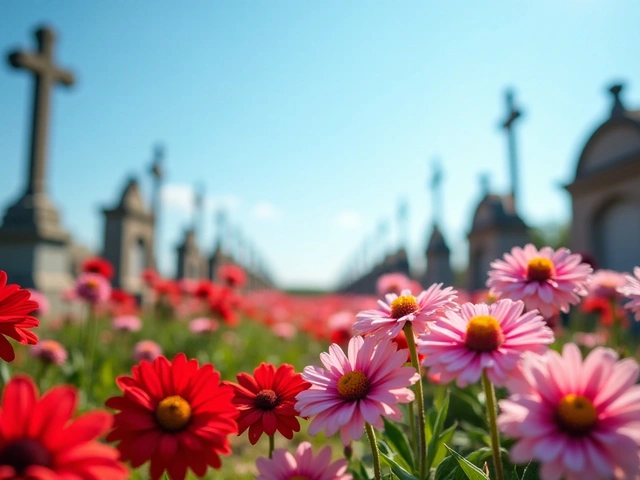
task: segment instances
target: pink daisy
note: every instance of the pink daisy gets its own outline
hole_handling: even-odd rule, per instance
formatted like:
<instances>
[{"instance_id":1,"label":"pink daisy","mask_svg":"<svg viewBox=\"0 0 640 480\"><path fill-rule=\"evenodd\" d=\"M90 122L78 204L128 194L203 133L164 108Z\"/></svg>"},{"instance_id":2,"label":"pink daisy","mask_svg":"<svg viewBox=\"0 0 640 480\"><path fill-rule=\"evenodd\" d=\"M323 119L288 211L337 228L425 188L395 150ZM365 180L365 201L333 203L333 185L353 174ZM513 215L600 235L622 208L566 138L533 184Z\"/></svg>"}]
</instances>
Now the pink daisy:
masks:
<instances>
[{"instance_id":1,"label":"pink daisy","mask_svg":"<svg viewBox=\"0 0 640 480\"><path fill-rule=\"evenodd\" d=\"M620 297L618 290L626 284L625 276L621 273L611 270L600 269L595 271L590 277L587 285L588 295L591 297L602 298L608 300L614 300Z\"/></svg>"},{"instance_id":2,"label":"pink daisy","mask_svg":"<svg viewBox=\"0 0 640 480\"><path fill-rule=\"evenodd\" d=\"M151 362L156 358L160 356L163 352L161 347L156 342L149 340L142 340L137 343L134 348L133 355L133 360L138 363L144 360Z\"/></svg>"},{"instance_id":3,"label":"pink daisy","mask_svg":"<svg viewBox=\"0 0 640 480\"><path fill-rule=\"evenodd\" d=\"M379 429L383 428L382 415L396 421L402 419L402 414L396 403L408 403L414 400L414 394L408 387L418 381L419 375L413 367L404 367L407 358L405 350L396 351L396 344L387 339L379 342L373 337L363 338L359 336L350 339L347 356L337 344L330 345L328 353L324 352L319 356L326 369L313 366L306 366L301 377L312 384L310 388L298 394L295 407L303 418L314 416L307 433L315 435L325 428L327 436L331 436L340 431L342 441L344 445L363 436L365 421Z\"/></svg>"},{"instance_id":4,"label":"pink daisy","mask_svg":"<svg viewBox=\"0 0 640 480\"><path fill-rule=\"evenodd\" d=\"M487 283L491 293L499 298L509 298L513 300L523 300L528 310L538 309L543 316L549 317L560 311L567 313L570 307L579 303L580 297L587 294L586 285L592 268L582 261L580 254L572 254L567 248L560 248L556 251L549 247L543 247L539 252L533 244L527 244L524 248L514 247L511 252L504 255L504 260L496 260L492 262Z\"/></svg>"},{"instance_id":5,"label":"pink daisy","mask_svg":"<svg viewBox=\"0 0 640 480\"><path fill-rule=\"evenodd\" d=\"M112 328L117 331L134 332L138 332L142 327L142 322L138 316L132 315L121 315L114 318L112 322Z\"/></svg>"},{"instance_id":6,"label":"pink daisy","mask_svg":"<svg viewBox=\"0 0 640 480\"><path fill-rule=\"evenodd\" d=\"M274 450L272 459L261 457L257 459L256 464L258 471L257 480L289 480L294 479L317 480L352 480L352 475L346 473L348 464L346 459L341 459L331 464L331 448L326 446L314 457L311 444L303 441L298 447L294 456L285 449L278 449Z\"/></svg>"},{"instance_id":7,"label":"pink daisy","mask_svg":"<svg viewBox=\"0 0 640 480\"><path fill-rule=\"evenodd\" d=\"M75 283L75 291L78 297L83 299L92 304L103 303L109 300L111 293L111 287L108 280L103 276L96 273L87 272L80 274Z\"/></svg>"},{"instance_id":8,"label":"pink daisy","mask_svg":"<svg viewBox=\"0 0 640 480\"><path fill-rule=\"evenodd\" d=\"M548 345L554 341L553 332L547 327L543 318L534 310L523 314L524 302L502 299L491 305L465 303L459 311L450 311L430 325L430 331L419 339L418 351L426 356L423 365L429 367L432 374L440 374L440 382L447 383L455 378L458 386L463 387L479 380L484 370L492 383L497 386L503 385L509 373L515 368L524 352L544 353Z\"/></svg>"},{"instance_id":9,"label":"pink daisy","mask_svg":"<svg viewBox=\"0 0 640 480\"><path fill-rule=\"evenodd\" d=\"M637 362L630 358L617 362L617 355L613 350L601 347L594 349L583 361L578 347L574 344L565 344L561 355L549 350L544 357L526 356L521 365L521 376L507 383L512 396L499 402L502 412L498 419L498 425L503 432L519 440L509 452L513 461L520 463L536 460L542 463L540 474L543 480L556 480L563 478L568 480L621 478L630 479L640 476L640 386L636 384L640 372Z\"/></svg>"},{"instance_id":10,"label":"pink daisy","mask_svg":"<svg viewBox=\"0 0 640 480\"><path fill-rule=\"evenodd\" d=\"M635 315L635 320L640 320L640 267L635 267L634 270L635 277L628 274L625 277L627 284L618 288L618 292L622 295L630 299L631 301L625 304L625 308L631 310Z\"/></svg>"},{"instance_id":11,"label":"pink daisy","mask_svg":"<svg viewBox=\"0 0 640 480\"><path fill-rule=\"evenodd\" d=\"M426 323L447 309L458 308L454 301L458 292L451 287L442 289L442 284L434 284L428 289L420 293L417 297L413 297L410 290L403 290L399 296L393 293L385 295L386 302L378 300L379 309L366 310L357 314L353 329L357 333L365 335L370 334L379 338L385 336L396 337L403 328L406 322L411 322L416 333L425 332L428 328Z\"/></svg>"},{"instance_id":12,"label":"pink daisy","mask_svg":"<svg viewBox=\"0 0 640 480\"><path fill-rule=\"evenodd\" d=\"M388 273L380 276L376 283L376 290L379 295L385 295L391 293L399 294L405 290L411 290L411 288L413 281L405 275L401 273Z\"/></svg>"}]
</instances>

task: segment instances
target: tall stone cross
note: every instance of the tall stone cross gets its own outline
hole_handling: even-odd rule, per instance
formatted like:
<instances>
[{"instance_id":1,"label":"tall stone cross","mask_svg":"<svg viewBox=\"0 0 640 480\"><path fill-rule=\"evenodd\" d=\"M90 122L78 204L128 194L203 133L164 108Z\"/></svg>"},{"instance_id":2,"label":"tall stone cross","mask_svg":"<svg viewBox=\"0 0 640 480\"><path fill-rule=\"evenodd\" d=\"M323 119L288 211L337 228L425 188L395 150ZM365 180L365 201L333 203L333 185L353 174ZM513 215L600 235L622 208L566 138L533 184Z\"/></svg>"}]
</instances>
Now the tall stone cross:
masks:
<instances>
[{"instance_id":1,"label":"tall stone cross","mask_svg":"<svg viewBox=\"0 0 640 480\"><path fill-rule=\"evenodd\" d=\"M507 118L502 123L502 128L506 130L508 142L509 167L510 173L511 193L514 211L516 210L518 191L517 157L515 137L514 126L515 121L523 114L514 106L513 91L509 89L506 93Z\"/></svg>"},{"instance_id":2,"label":"tall stone cross","mask_svg":"<svg viewBox=\"0 0 640 480\"><path fill-rule=\"evenodd\" d=\"M198 232L201 234L203 219L204 202L205 194L205 187L201 184L194 188L194 202L193 223L192 228L197 239Z\"/></svg>"},{"instance_id":3,"label":"tall stone cross","mask_svg":"<svg viewBox=\"0 0 640 480\"><path fill-rule=\"evenodd\" d=\"M35 81L29 163L29 176L25 195L40 195L45 193L45 178L49 113L51 92L53 86L58 83L68 86L74 85L74 78L72 73L61 69L54 64L53 48L55 41L55 33L50 29L43 27L34 32L38 43L38 51L34 53L19 51L9 54L9 62L14 68L27 70L35 76Z\"/></svg>"},{"instance_id":4,"label":"tall stone cross","mask_svg":"<svg viewBox=\"0 0 640 480\"><path fill-rule=\"evenodd\" d=\"M163 163L165 154L164 147L158 143L154 148L152 162L150 169L150 172L152 176L153 184L152 212L157 223L157 221L160 214L161 204L161 186L164 175Z\"/></svg>"},{"instance_id":5,"label":"tall stone cross","mask_svg":"<svg viewBox=\"0 0 640 480\"><path fill-rule=\"evenodd\" d=\"M433 172L428 186L430 187L432 198L432 212L434 225L440 225L443 205L442 196L442 187L443 174L441 165L439 161L435 160L433 163Z\"/></svg>"}]
</instances>

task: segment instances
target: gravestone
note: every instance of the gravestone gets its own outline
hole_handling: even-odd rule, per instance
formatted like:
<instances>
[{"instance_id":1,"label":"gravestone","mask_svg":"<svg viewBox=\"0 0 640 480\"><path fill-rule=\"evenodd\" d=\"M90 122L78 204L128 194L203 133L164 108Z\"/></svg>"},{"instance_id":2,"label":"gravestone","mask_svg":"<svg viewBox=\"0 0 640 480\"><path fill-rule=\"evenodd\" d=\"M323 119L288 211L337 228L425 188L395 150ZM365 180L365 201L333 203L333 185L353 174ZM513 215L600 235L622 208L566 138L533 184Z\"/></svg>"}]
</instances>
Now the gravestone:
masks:
<instances>
[{"instance_id":1,"label":"gravestone","mask_svg":"<svg viewBox=\"0 0 640 480\"><path fill-rule=\"evenodd\" d=\"M154 267L154 232L155 228L154 215L145 205L138 183L135 178L131 178L126 185L116 205L112 208L103 209L105 221L103 256L114 265L114 276L113 285L137 295L142 295L144 290L144 283L141 277L143 269Z\"/></svg>"},{"instance_id":2,"label":"gravestone","mask_svg":"<svg viewBox=\"0 0 640 480\"><path fill-rule=\"evenodd\" d=\"M54 62L55 33L50 29L43 26L35 31L38 48L37 52L15 51L8 56L9 62L14 68L29 71L34 77L34 87L27 182L24 191L18 200L6 210L0 232L0 268L7 271L10 281L24 287L35 288L45 293L54 301L60 292L72 285L70 250L70 236L61 226L58 212L48 196L46 188L47 148L52 87L58 84L70 87L74 82L73 74L58 67Z\"/></svg>"},{"instance_id":3,"label":"gravestone","mask_svg":"<svg viewBox=\"0 0 640 480\"><path fill-rule=\"evenodd\" d=\"M482 195L473 217L472 226L468 234L469 252L467 278L467 288L472 291L485 289L491 262L496 259L502 258L503 254L508 252L515 246L523 246L529 242L528 228L517 212L518 185L516 147L514 127L516 122L523 114L514 106L513 92L509 90L505 94L506 99L507 113L506 118L500 125L507 135L508 157L508 164L510 175L510 192L506 195L499 195L490 193L487 176L482 178Z\"/></svg>"},{"instance_id":4,"label":"gravestone","mask_svg":"<svg viewBox=\"0 0 640 480\"><path fill-rule=\"evenodd\" d=\"M611 112L589 137L581 151L578 161L574 181L565 187L570 193L572 200L571 246L573 251L593 254L599 267L630 272L640 264L640 174L640 110L628 110L621 100L622 85L614 85L609 90L612 96Z\"/></svg>"},{"instance_id":5,"label":"gravestone","mask_svg":"<svg viewBox=\"0 0 640 480\"><path fill-rule=\"evenodd\" d=\"M442 195L442 184L443 176L442 169L439 163L435 161L432 178L429 186L431 190L432 198L431 206L433 221L427 247L425 252L427 261L426 269L421 279L422 285L427 288L434 283L443 283L445 287L453 284L453 273L450 262L450 250L441 231L440 226L442 215L443 204Z\"/></svg>"}]
</instances>

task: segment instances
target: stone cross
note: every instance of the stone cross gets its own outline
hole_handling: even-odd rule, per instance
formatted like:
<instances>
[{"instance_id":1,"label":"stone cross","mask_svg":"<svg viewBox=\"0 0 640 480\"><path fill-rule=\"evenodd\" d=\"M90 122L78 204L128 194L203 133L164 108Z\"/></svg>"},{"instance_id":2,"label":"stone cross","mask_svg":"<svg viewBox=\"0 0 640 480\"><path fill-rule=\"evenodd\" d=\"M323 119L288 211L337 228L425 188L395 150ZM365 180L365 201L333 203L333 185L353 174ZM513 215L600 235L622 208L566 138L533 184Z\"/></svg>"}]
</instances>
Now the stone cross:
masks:
<instances>
[{"instance_id":1,"label":"stone cross","mask_svg":"<svg viewBox=\"0 0 640 480\"><path fill-rule=\"evenodd\" d=\"M620 94L622 91L624 86L621 84L615 84L609 88L610 93L613 95L614 101L611 114L612 117L620 116L625 113L625 108L620 98Z\"/></svg>"},{"instance_id":2,"label":"stone cross","mask_svg":"<svg viewBox=\"0 0 640 480\"><path fill-rule=\"evenodd\" d=\"M204 201L205 193L205 187L201 184L194 189L194 207L192 223L193 222L192 228L196 237L199 231L201 232L203 220Z\"/></svg>"},{"instance_id":3,"label":"stone cross","mask_svg":"<svg viewBox=\"0 0 640 480\"><path fill-rule=\"evenodd\" d=\"M507 118L502 123L502 128L506 130L508 142L509 166L510 172L511 194L513 201L514 212L516 209L516 202L518 191L517 158L515 139L514 124L517 119L521 117L522 113L514 106L513 91L509 90L506 93Z\"/></svg>"},{"instance_id":4,"label":"stone cross","mask_svg":"<svg viewBox=\"0 0 640 480\"><path fill-rule=\"evenodd\" d=\"M41 195L45 193L45 179L48 124L51 91L53 86L58 83L68 86L74 85L74 78L72 73L61 69L54 64L53 48L55 40L55 35L53 31L44 27L37 30L35 34L38 44L38 51L34 53L19 51L11 53L8 58L10 63L13 67L31 72L35 77L35 82L31 136L31 143L29 167L29 176L26 195Z\"/></svg>"},{"instance_id":5,"label":"stone cross","mask_svg":"<svg viewBox=\"0 0 640 480\"><path fill-rule=\"evenodd\" d=\"M440 223L443 205L442 198L442 187L443 174L440 162L437 160L433 160L433 172L429 184L432 196L432 212L434 225L439 225Z\"/></svg>"},{"instance_id":6,"label":"stone cross","mask_svg":"<svg viewBox=\"0 0 640 480\"><path fill-rule=\"evenodd\" d=\"M153 187L152 210L154 217L157 221L160 213L161 193L161 185L164 174L163 163L165 154L164 147L159 144L154 147L152 162L150 169L153 181Z\"/></svg>"}]
</instances>

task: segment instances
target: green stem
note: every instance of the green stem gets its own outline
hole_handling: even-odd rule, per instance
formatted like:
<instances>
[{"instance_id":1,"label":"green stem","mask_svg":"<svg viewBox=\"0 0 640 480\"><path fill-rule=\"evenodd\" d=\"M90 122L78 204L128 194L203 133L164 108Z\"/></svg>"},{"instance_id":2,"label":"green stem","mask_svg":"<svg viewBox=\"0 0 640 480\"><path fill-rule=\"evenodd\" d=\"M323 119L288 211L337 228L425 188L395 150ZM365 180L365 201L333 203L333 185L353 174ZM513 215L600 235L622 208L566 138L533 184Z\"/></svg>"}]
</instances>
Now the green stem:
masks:
<instances>
[{"instance_id":1,"label":"green stem","mask_svg":"<svg viewBox=\"0 0 640 480\"><path fill-rule=\"evenodd\" d=\"M497 405L494 387L488 378L485 371L483 369L482 377L482 381L485 393L486 399L487 418L490 430L492 453L495 472L497 480L503 480L504 478L501 455L499 434L497 426Z\"/></svg>"},{"instance_id":2,"label":"green stem","mask_svg":"<svg viewBox=\"0 0 640 480\"><path fill-rule=\"evenodd\" d=\"M91 304L89 312L87 330L87 341L86 350L88 355L88 359L86 367L86 373L88 377L88 387L86 391L87 401L88 405L93 399L94 365L95 355L98 333L97 317L96 316L94 306Z\"/></svg>"},{"instance_id":3,"label":"green stem","mask_svg":"<svg viewBox=\"0 0 640 480\"><path fill-rule=\"evenodd\" d=\"M374 476L375 480L381 480L381 476L380 457L379 451L376 440L375 433L372 426L368 423L365 423L365 428L369 441L372 453L374 470Z\"/></svg>"},{"instance_id":4,"label":"green stem","mask_svg":"<svg viewBox=\"0 0 640 480\"><path fill-rule=\"evenodd\" d=\"M426 465L427 461L426 454L425 418L422 379L421 372L412 326L411 322L406 322L403 328L409 349L412 365L416 370L419 375L419 379L414 386L415 396L415 402L417 403L418 427L418 443L419 457L418 470L420 479L427 478Z\"/></svg>"},{"instance_id":5,"label":"green stem","mask_svg":"<svg viewBox=\"0 0 640 480\"><path fill-rule=\"evenodd\" d=\"M408 405L409 421L410 430L411 434L413 451L414 461L414 466L419 457L418 442L416 424L416 414L414 408L414 402L410 402Z\"/></svg>"},{"instance_id":6,"label":"green stem","mask_svg":"<svg viewBox=\"0 0 640 480\"><path fill-rule=\"evenodd\" d=\"M276 436L272 435L269 435L269 449L268 458L271 459L273 454L275 444L274 437Z\"/></svg>"}]
</instances>

